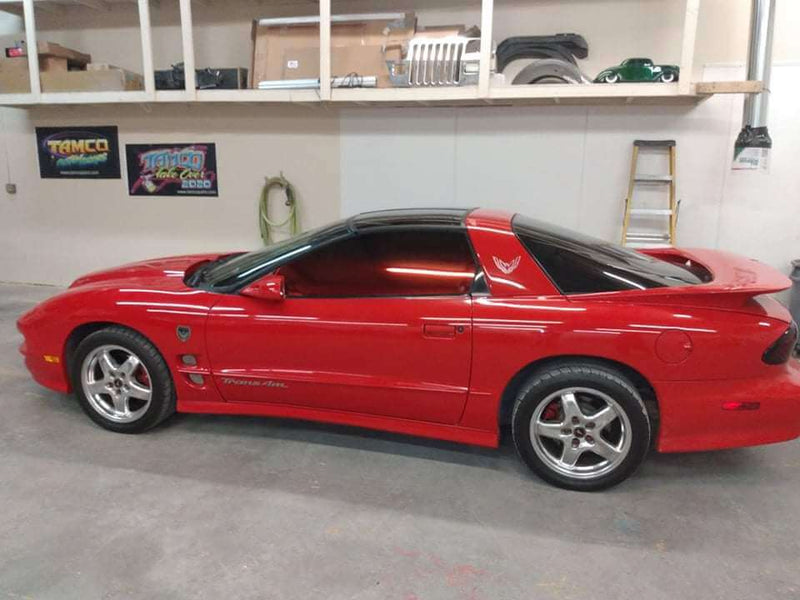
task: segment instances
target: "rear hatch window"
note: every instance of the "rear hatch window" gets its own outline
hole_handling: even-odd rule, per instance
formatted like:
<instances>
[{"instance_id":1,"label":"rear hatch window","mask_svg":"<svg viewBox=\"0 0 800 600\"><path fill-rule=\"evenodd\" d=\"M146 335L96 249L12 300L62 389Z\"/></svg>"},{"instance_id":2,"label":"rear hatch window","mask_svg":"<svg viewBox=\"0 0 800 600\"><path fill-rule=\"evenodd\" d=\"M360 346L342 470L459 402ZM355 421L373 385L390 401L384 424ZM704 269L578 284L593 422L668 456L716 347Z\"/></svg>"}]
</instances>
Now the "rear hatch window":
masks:
<instances>
[{"instance_id":1,"label":"rear hatch window","mask_svg":"<svg viewBox=\"0 0 800 600\"><path fill-rule=\"evenodd\" d=\"M564 294L575 294L696 285L704 282L704 277L693 268L653 258L643 253L520 215L515 215L512 221L513 231L531 256L535 259L558 289Z\"/></svg>"}]
</instances>

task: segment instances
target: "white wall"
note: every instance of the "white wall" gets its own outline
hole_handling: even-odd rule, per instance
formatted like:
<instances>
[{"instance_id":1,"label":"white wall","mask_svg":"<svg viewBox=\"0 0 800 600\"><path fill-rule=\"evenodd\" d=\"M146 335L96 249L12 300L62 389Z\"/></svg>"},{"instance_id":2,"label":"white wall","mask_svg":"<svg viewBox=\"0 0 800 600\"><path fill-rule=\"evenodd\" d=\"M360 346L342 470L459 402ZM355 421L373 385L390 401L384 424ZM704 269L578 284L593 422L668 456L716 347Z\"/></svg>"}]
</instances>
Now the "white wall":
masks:
<instances>
[{"instance_id":1,"label":"white wall","mask_svg":"<svg viewBox=\"0 0 800 600\"><path fill-rule=\"evenodd\" d=\"M757 173L726 170L722 188L719 193L718 246L731 248L746 255L758 258L789 273L789 260L800 258L800 171L797 166L800 155L800 121L798 117L798 99L800 95L800 64L774 67L772 76L769 127L773 142L769 173ZM741 98L734 106L729 148L740 128Z\"/></svg>"},{"instance_id":2,"label":"white wall","mask_svg":"<svg viewBox=\"0 0 800 600\"><path fill-rule=\"evenodd\" d=\"M5 131L0 148L2 175L18 185L15 196L2 192L0 203L0 280L65 284L87 271L154 256L196 252L254 248L260 245L257 215L258 198L265 178L282 172L297 187L303 227L315 227L339 217L339 150L337 117L325 111L298 107L241 106L223 110L213 106L155 105L149 108L133 106L71 107L3 110ZM123 156L123 180L64 180L39 178L33 127L38 126L117 124L123 154L125 143L152 142L216 142L220 197L128 197ZM271 202L277 218L283 210L281 195Z\"/></svg>"},{"instance_id":3,"label":"white wall","mask_svg":"<svg viewBox=\"0 0 800 600\"><path fill-rule=\"evenodd\" d=\"M20 16L4 12L0 12L0 35L12 35L21 31L23 27L23 22Z\"/></svg>"}]
</instances>

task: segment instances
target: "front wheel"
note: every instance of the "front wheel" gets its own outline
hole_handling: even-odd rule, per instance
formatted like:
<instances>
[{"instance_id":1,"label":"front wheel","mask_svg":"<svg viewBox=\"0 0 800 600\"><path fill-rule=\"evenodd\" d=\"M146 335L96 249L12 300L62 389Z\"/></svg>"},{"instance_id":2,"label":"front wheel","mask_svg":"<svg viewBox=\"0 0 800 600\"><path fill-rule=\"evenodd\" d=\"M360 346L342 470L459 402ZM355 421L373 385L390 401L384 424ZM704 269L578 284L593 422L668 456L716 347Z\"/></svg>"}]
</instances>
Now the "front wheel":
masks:
<instances>
[{"instance_id":1,"label":"front wheel","mask_svg":"<svg viewBox=\"0 0 800 600\"><path fill-rule=\"evenodd\" d=\"M169 370L163 358L150 341L132 330L115 326L100 330L89 335L79 344L71 361L73 386L83 409L92 420L106 429L123 433L138 433L153 427L171 415L175 410L175 394Z\"/></svg>"},{"instance_id":2,"label":"front wheel","mask_svg":"<svg viewBox=\"0 0 800 600\"><path fill-rule=\"evenodd\" d=\"M632 474L642 462L650 446L650 423L644 403L633 385L620 373L613 369L591 363L565 363L534 375L518 396L512 419L514 441L519 455L534 472L547 481L560 487L582 491L600 490L618 484Z\"/></svg>"},{"instance_id":3,"label":"front wheel","mask_svg":"<svg viewBox=\"0 0 800 600\"><path fill-rule=\"evenodd\" d=\"M676 81L676 77L675 73L671 72L667 72L669 73L663 73L660 77L660 81L666 83L671 83L675 81Z\"/></svg>"}]
</instances>

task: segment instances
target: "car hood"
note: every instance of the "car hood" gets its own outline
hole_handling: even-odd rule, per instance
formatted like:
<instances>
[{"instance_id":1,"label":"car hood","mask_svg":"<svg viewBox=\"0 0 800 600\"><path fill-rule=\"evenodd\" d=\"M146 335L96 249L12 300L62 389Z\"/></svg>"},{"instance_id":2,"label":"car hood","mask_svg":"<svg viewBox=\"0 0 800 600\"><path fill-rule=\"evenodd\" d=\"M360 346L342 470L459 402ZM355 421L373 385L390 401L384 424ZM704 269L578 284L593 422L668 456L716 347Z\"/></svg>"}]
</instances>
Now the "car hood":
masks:
<instances>
[{"instance_id":1,"label":"car hood","mask_svg":"<svg viewBox=\"0 0 800 600\"><path fill-rule=\"evenodd\" d=\"M145 279L161 279L166 278L182 281L187 271L207 261L216 259L222 255L220 252L211 254L203 254L185 255L147 260L124 265L110 269L94 272L83 276L74 281L69 288L73 288L101 283L124 281L139 281Z\"/></svg>"}]
</instances>

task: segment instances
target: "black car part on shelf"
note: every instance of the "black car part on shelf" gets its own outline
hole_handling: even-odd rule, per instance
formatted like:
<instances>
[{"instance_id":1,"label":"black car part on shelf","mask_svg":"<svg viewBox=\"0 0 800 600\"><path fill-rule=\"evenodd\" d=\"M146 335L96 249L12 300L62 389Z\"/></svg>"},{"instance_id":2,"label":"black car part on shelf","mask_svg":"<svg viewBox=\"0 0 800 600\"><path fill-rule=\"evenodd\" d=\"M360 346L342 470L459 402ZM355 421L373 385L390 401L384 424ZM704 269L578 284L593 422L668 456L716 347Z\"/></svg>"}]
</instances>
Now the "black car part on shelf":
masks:
<instances>
[{"instance_id":1,"label":"black car part on shelf","mask_svg":"<svg viewBox=\"0 0 800 600\"><path fill-rule=\"evenodd\" d=\"M576 58L585 59L588 55L588 44L582 35L571 33L562 33L548 36L516 36L505 39L498 45L496 53L496 66L497 72L501 72L514 60L525 58L534 58L543 59L550 58L559 59L577 65Z\"/></svg>"},{"instance_id":2,"label":"black car part on shelf","mask_svg":"<svg viewBox=\"0 0 800 600\"><path fill-rule=\"evenodd\" d=\"M199 68L195 70L196 89L242 89L247 87L247 69L233 67L231 68ZM180 90L185 89L185 74L183 62L174 65L169 69L155 71L155 86L157 90Z\"/></svg>"},{"instance_id":3,"label":"black car part on shelf","mask_svg":"<svg viewBox=\"0 0 800 600\"><path fill-rule=\"evenodd\" d=\"M541 84L552 83L566 83L570 84L583 83L588 81L579 68L574 64L561 59L552 58L535 60L525 67L515 76L512 82L513 85Z\"/></svg>"}]
</instances>

